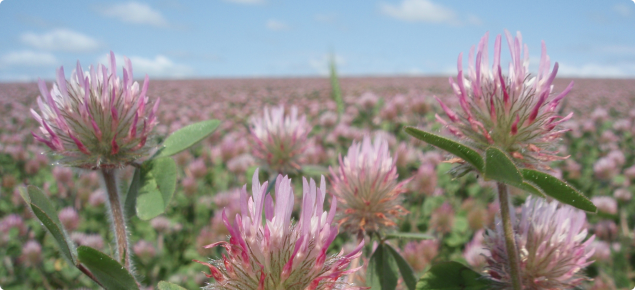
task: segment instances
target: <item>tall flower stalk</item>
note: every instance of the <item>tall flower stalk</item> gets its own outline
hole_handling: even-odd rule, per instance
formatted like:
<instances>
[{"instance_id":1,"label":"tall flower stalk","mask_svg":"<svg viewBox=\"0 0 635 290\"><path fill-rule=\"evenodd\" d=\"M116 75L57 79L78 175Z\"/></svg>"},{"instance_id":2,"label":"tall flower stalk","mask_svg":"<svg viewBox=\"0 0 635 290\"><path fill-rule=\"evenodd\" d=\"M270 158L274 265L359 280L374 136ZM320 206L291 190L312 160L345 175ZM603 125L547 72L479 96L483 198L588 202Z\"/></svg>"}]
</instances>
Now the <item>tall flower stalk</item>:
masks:
<instances>
[{"instance_id":1,"label":"tall flower stalk","mask_svg":"<svg viewBox=\"0 0 635 290\"><path fill-rule=\"evenodd\" d=\"M41 96L36 100L41 113L31 109L31 113L40 126L38 132L32 132L33 138L47 145L53 153L62 156L59 162L61 165L101 171L108 196L112 224L116 242L116 255L119 261L125 264L126 268L131 269L126 222L118 190L116 170L147 156L152 148L151 131L158 122L156 116L159 100L151 107L147 96L148 76L146 75L142 88L133 78L132 66L130 60L124 57L123 78L117 77L115 55L110 52L110 69L100 64L96 67L90 66L88 71L83 71L79 61L69 80L65 79L63 66L57 70L57 81L49 91L44 81L38 80Z\"/></svg>"},{"instance_id":2,"label":"tall flower stalk","mask_svg":"<svg viewBox=\"0 0 635 290\"><path fill-rule=\"evenodd\" d=\"M437 119L454 135L472 147L482 152L493 146L506 152L517 167L524 168L548 170L550 161L566 159L567 157L558 156L555 149L556 141L567 130L559 128L559 124L571 118L572 113L560 117L557 112L558 104L572 90L573 82L559 94L553 94L553 82L558 70L557 62L552 70L544 41L537 75L533 76L528 72L529 56L527 45L523 45L520 32L514 38L506 31L507 41L511 57L507 76L503 75L501 64L501 35L497 36L495 40L493 66L489 68L487 47L488 33L481 39L475 52L475 46L470 49L468 70L464 71L461 52L458 59L458 73L456 80L450 77L449 81L458 100L462 111L458 113L447 107L441 100L437 98L449 121L436 115ZM502 227L512 289L518 290L522 289L520 260L512 222L509 196L507 185L499 182L498 187ZM459 165L453 169L453 173L459 175L475 170L481 170L470 163L459 161Z\"/></svg>"}]
</instances>

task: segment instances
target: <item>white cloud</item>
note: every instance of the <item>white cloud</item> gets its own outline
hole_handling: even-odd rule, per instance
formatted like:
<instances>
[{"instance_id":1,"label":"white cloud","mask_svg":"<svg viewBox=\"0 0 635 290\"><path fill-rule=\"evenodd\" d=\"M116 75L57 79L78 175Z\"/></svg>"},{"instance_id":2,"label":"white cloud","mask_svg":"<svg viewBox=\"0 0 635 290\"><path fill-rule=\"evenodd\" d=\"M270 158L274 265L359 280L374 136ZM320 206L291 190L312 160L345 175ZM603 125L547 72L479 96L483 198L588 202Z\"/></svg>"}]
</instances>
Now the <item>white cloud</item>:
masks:
<instances>
[{"instance_id":1,"label":"white cloud","mask_svg":"<svg viewBox=\"0 0 635 290\"><path fill-rule=\"evenodd\" d=\"M631 5L623 4L617 4L613 6L613 10L620 15L624 17L627 17L631 15L632 14Z\"/></svg>"},{"instance_id":2,"label":"white cloud","mask_svg":"<svg viewBox=\"0 0 635 290\"><path fill-rule=\"evenodd\" d=\"M223 1L233 3L240 4L253 5L258 4L262 4L266 1L262 0L225 0Z\"/></svg>"},{"instance_id":3,"label":"white cloud","mask_svg":"<svg viewBox=\"0 0 635 290\"><path fill-rule=\"evenodd\" d=\"M53 66L59 64L58 60L53 54L44 52L37 52L25 50L23 51L10 52L1 56L0 57L0 68L7 67L14 67L27 66L32 67Z\"/></svg>"},{"instance_id":4,"label":"white cloud","mask_svg":"<svg viewBox=\"0 0 635 290\"><path fill-rule=\"evenodd\" d=\"M105 8L101 12L103 15L119 19L120 21L129 23L147 25L159 27L165 27L169 26L168 22L163 16L160 11L154 9L147 4L136 2L115 4Z\"/></svg>"},{"instance_id":5,"label":"white cloud","mask_svg":"<svg viewBox=\"0 0 635 290\"><path fill-rule=\"evenodd\" d=\"M137 56L129 56L134 72L135 78L141 78L147 74L151 77L156 78L177 78L177 79L190 77L195 74L194 69L186 65L175 63L167 57L162 55L156 55L154 59ZM109 54L105 54L98 59L99 63L109 66ZM120 69L123 65L123 56L116 54L115 56L118 68Z\"/></svg>"},{"instance_id":6,"label":"white cloud","mask_svg":"<svg viewBox=\"0 0 635 290\"><path fill-rule=\"evenodd\" d=\"M382 13L397 19L410 22L445 23L443 24L458 25L461 23L458 18L455 12L451 9L427 0L404 0L399 4L395 5L386 3L381 4L380 8Z\"/></svg>"},{"instance_id":7,"label":"white cloud","mask_svg":"<svg viewBox=\"0 0 635 290\"><path fill-rule=\"evenodd\" d=\"M320 57L313 57L309 59L309 66L316 72L320 75L326 76L330 74L330 66L332 55L324 55ZM341 74L341 66L347 63L341 55L335 55L335 62L337 71L340 76Z\"/></svg>"},{"instance_id":8,"label":"white cloud","mask_svg":"<svg viewBox=\"0 0 635 290\"><path fill-rule=\"evenodd\" d=\"M56 51L79 52L86 52L93 51L101 46L98 41L86 35L67 29L56 29L50 32L42 34L38 34L29 32L22 34L20 38L23 43L39 49Z\"/></svg>"},{"instance_id":9,"label":"white cloud","mask_svg":"<svg viewBox=\"0 0 635 290\"><path fill-rule=\"evenodd\" d=\"M623 63L618 65L604 64L590 63L579 65L571 65L560 63L559 66L558 75L565 77L577 77L600 78L622 78L635 76L635 63Z\"/></svg>"},{"instance_id":10,"label":"white cloud","mask_svg":"<svg viewBox=\"0 0 635 290\"><path fill-rule=\"evenodd\" d=\"M266 25L267 29L275 31L289 30L289 26L283 22L273 19L269 19L266 23Z\"/></svg>"}]
</instances>

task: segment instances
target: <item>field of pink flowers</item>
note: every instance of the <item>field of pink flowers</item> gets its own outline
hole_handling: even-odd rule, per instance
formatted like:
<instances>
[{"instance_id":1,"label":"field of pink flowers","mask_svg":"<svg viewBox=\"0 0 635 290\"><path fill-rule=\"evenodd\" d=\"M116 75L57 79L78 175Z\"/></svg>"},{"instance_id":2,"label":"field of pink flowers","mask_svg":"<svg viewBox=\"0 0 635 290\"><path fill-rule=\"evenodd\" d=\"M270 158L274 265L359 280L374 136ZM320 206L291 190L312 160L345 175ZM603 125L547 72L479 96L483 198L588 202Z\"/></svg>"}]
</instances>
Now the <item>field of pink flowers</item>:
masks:
<instances>
[{"instance_id":1,"label":"field of pink flowers","mask_svg":"<svg viewBox=\"0 0 635 290\"><path fill-rule=\"evenodd\" d=\"M132 217L128 223L134 271L139 282L150 290L162 279L194 290L218 279L211 268L192 261L221 257L221 247L206 249L206 245L225 240L230 234L221 215L223 208L230 217L241 211L240 189L245 183L250 190L254 173L259 167L259 182L270 180L278 172L289 172L296 199L292 216L301 220L302 176L318 180L325 175L327 203L343 189L337 188L340 166L339 156L345 157L353 142L361 143L364 136L377 136L386 141L388 154L393 157L401 190L398 199L399 214L375 222L404 232L429 234L433 239L422 240L394 239L387 242L401 253L418 278L436 262L453 260L469 265L478 272L487 271L483 235L484 229L494 229L495 217L499 210L494 183L485 181L477 174L469 174L455 179L447 173L453 166L446 153L408 135L403 130L406 125L445 134L434 114L444 115L433 94L450 107L457 108L459 104L446 78L428 77L376 78L340 78L345 113L338 117L337 104L331 97L331 82L325 78L180 80L150 80L147 96L161 99L154 131L160 140L188 124L209 119L222 120L219 128L211 135L189 149L172 157L178 166L177 189L164 214L147 221ZM97 172L56 166L58 158L44 153L49 151L45 144L36 142L31 134L39 127L28 110L37 107L36 99L40 94L36 83L6 83L0 85L0 285L4 289L67 289L96 288L96 284L67 262L58 250L54 240L35 217L20 195L20 188L26 185L36 185L50 198L64 227L75 244L89 246L107 254L116 252L110 245L116 236L107 225L106 196ZM564 100L559 112L574 112L573 118L561 125L568 129L560 142L559 155L571 157L551 164L552 174L568 182L590 198L599 210L597 214L587 214L584 228L596 239L588 246L595 250L592 264L581 270L588 279L581 286L590 289L627 289L635 285L635 261L634 248L635 205L632 201L635 177L635 86L634 80L575 79L574 88ZM262 146L250 131L253 117L262 117L264 107L274 108L284 104L288 115L292 106L297 107L299 116L305 116L310 128L291 168L264 168L263 159ZM328 249L328 254L349 253L359 244L355 229L348 220L339 222L341 228ZM364 286L373 242L367 239L361 259L354 262L362 268L349 281ZM134 167L119 171L121 189L125 193L133 177ZM512 188L512 201L519 213L528 194ZM563 91L572 80L556 78L553 91ZM351 223L363 227L366 220ZM399 287L406 289L405 281L399 281Z\"/></svg>"}]
</instances>

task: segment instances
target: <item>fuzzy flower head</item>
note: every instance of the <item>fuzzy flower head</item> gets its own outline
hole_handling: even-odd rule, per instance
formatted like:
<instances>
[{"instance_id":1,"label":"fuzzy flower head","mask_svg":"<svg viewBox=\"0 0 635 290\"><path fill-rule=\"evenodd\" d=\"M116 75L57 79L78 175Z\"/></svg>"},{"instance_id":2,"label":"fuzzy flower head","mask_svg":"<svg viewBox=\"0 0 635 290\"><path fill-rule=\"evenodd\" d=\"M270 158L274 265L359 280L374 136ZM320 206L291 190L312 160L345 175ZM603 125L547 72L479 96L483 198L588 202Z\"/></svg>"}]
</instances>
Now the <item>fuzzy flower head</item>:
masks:
<instances>
[{"instance_id":1,"label":"fuzzy flower head","mask_svg":"<svg viewBox=\"0 0 635 290\"><path fill-rule=\"evenodd\" d=\"M121 167L147 155L150 148L148 140L153 127L158 123L156 116L159 100L151 107L146 93L148 88L148 76L146 75L142 88L133 79L132 66L130 60L124 57L123 79L116 75L116 65L114 53L110 52L110 69L100 64L96 67L90 66L88 71L83 71L79 61L70 78L66 81L63 66L57 70L57 82L49 91L44 81L38 80L41 95L37 100L40 114L31 108L31 113L40 126L38 132L31 132L36 140L45 144L55 153L64 156L60 163L69 166L91 169Z\"/></svg>"},{"instance_id":2,"label":"fuzzy flower head","mask_svg":"<svg viewBox=\"0 0 635 290\"><path fill-rule=\"evenodd\" d=\"M255 144L254 149L254 156L267 166L274 172L283 173L293 172L300 169L299 161L302 153L305 148L306 138L311 128L306 119L306 115L298 116L298 111L296 106L291 107L289 114L285 115L285 107L283 105L273 108L265 107L263 118L256 118L252 119L252 123L251 132L254 137Z\"/></svg>"},{"instance_id":3,"label":"fuzzy flower head","mask_svg":"<svg viewBox=\"0 0 635 290\"><path fill-rule=\"evenodd\" d=\"M483 36L476 49L476 56L474 46L470 49L468 70L464 71L461 52L458 59L458 74L456 80L449 78L450 83L461 107L461 112L456 112L447 107L441 100L437 98L449 121L443 119L437 115L437 119L454 135L477 149L484 150L490 146L496 146L508 152L514 159L517 164L527 168L537 168L548 169L548 162L568 158L559 156L554 148L555 142L566 130L559 128L559 124L571 118L572 113L565 116L558 115L557 109L560 102L572 90L573 82L558 94L553 93L553 84L558 68L557 62L550 72L550 60L543 41L538 73L534 76L528 72L529 56L527 45L523 45L520 31L514 39L506 30L506 36L511 58L507 75L503 75L501 64L501 35L497 36L495 41L493 63L490 70L488 59L488 32Z\"/></svg>"},{"instance_id":4,"label":"fuzzy flower head","mask_svg":"<svg viewBox=\"0 0 635 290\"><path fill-rule=\"evenodd\" d=\"M522 212L516 218L514 222L514 229L520 260L521 283L528 289L567 289L574 288L586 280L581 270L592 263L590 259L594 253L592 245L595 235L584 241L588 235L585 228L586 218L585 213L567 205L561 205L556 201L548 202L543 199L536 199L529 197L522 208ZM496 289L511 289L511 279L502 224L498 219L495 230L488 230L484 238L484 244L490 253L487 257L487 275L500 287Z\"/></svg>"},{"instance_id":5,"label":"fuzzy flower head","mask_svg":"<svg viewBox=\"0 0 635 290\"><path fill-rule=\"evenodd\" d=\"M303 199L299 222L293 222L291 216L293 210L294 198L291 181L288 177L279 175L276 180L275 191L276 202L267 192L268 182L260 185L257 169L253 177L251 198L247 194L246 185L241 192L241 213L236 215L235 222L231 225L224 210L223 219L230 236L229 241L221 241L205 247L210 248L221 245L225 248L227 255L223 254L221 260L213 260L208 263L195 261L209 267L211 274L207 277L214 277L216 283L208 285L205 289L241 290L285 289L290 290L319 289L351 289L344 281L344 276L358 269L346 270L351 260L359 256L363 242L346 256L341 252L337 255L327 256L326 251L338 233L337 227L332 224L336 209L336 201L332 202L329 212L323 210L326 193L326 184L323 176L319 188L314 181L303 179ZM265 220L263 221L263 206Z\"/></svg>"},{"instance_id":6,"label":"fuzzy flower head","mask_svg":"<svg viewBox=\"0 0 635 290\"><path fill-rule=\"evenodd\" d=\"M388 228L396 226L395 219L408 213L401 205L400 194L405 191L405 185L409 180L399 182L395 160L390 156L387 141L378 137L372 143L370 137L365 136L361 143L353 142L345 158L339 157L339 167L336 171L330 167L335 195L340 204L341 216L339 223L347 230L356 231L376 232Z\"/></svg>"}]
</instances>

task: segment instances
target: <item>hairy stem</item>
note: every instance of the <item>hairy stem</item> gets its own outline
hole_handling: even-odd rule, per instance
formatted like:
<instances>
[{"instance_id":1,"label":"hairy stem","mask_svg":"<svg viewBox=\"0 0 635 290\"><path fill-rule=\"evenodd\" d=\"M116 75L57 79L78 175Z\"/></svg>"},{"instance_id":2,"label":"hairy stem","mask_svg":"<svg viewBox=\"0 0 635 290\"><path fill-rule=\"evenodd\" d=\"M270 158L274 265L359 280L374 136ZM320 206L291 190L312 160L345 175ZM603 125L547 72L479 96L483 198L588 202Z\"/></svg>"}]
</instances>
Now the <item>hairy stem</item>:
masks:
<instances>
[{"instance_id":1,"label":"hairy stem","mask_svg":"<svg viewBox=\"0 0 635 290\"><path fill-rule=\"evenodd\" d=\"M499 200L505 240L511 279L513 290L522 290L520 271L519 255L518 255L511 217L510 208L509 195L507 185L501 183L497 183L498 187Z\"/></svg>"},{"instance_id":2,"label":"hairy stem","mask_svg":"<svg viewBox=\"0 0 635 290\"><path fill-rule=\"evenodd\" d=\"M359 267L361 256L362 255L360 255L351 262L349 269L353 269ZM347 281L349 284L353 283L356 276L357 274L358 276L360 271L355 272L357 273L353 273L349 274ZM357 244L361 243L365 238L365 235L363 231L359 231L357 237Z\"/></svg>"},{"instance_id":3,"label":"hairy stem","mask_svg":"<svg viewBox=\"0 0 635 290\"><path fill-rule=\"evenodd\" d=\"M108 194L109 206L111 213L117 247L116 248L116 255L118 262L125 264L126 269L130 270L130 262L128 244L127 228L123 211L121 204L119 200L119 195L116 182L116 174L114 169L106 169L102 169L102 173Z\"/></svg>"}]
</instances>

